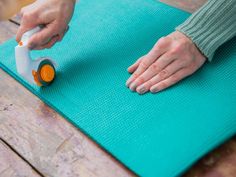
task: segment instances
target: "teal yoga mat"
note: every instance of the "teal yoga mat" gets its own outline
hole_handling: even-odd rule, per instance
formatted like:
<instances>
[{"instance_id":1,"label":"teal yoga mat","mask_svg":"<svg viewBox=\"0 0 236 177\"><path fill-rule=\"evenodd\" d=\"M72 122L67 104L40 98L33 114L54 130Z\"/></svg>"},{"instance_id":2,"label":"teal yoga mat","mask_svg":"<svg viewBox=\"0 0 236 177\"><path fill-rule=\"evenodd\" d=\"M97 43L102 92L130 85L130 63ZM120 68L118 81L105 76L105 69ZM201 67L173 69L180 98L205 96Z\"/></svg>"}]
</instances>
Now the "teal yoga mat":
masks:
<instances>
[{"instance_id":1,"label":"teal yoga mat","mask_svg":"<svg viewBox=\"0 0 236 177\"><path fill-rule=\"evenodd\" d=\"M81 0L75 11L70 30L64 40L53 48L49 50L33 52L33 56L49 56L55 59L59 65L57 78L50 87L40 89L25 82L16 72L14 53L15 40L11 40L0 46L1 58L1 67L49 105L83 131L125 165L139 175L147 177L171 177L180 175L198 159L221 143L235 134L236 128L236 39L230 41L218 50L213 62L207 64L195 74L167 90L154 95L149 93L142 96L132 92L126 88L125 83L129 75L126 71L127 67L148 51L159 38L172 32L176 26L185 20L189 14L153 0L97 0L89 1Z\"/></svg>"}]
</instances>

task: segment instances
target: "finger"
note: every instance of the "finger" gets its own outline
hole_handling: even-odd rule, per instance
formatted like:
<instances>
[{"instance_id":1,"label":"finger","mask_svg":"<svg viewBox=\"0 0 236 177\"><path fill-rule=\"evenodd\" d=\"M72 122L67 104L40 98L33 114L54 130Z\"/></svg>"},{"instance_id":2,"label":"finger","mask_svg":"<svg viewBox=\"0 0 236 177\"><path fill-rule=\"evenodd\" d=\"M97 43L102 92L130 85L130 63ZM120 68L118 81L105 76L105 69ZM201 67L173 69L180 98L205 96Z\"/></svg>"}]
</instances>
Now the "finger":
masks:
<instances>
[{"instance_id":1,"label":"finger","mask_svg":"<svg viewBox=\"0 0 236 177\"><path fill-rule=\"evenodd\" d=\"M69 25L68 25L65 30L60 33L59 32L59 36L58 40L59 42L62 41L62 40L66 34L69 30L70 29Z\"/></svg>"},{"instance_id":2,"label":"finger","mask_svg":"<svg viewBox=\"0 0 236 177\"><path fill-rule=\"evenodd\" d=\"M150 56L146 56L148 55L144 56L143 58L139 63L137 67L136 69L135 67L135 71L130 77L127 81L126 84L127 87L130 87L130 84L138 78L149 66L150 63L151 65L151 61L153 63L156 59L157 58L153 58Z\"/></svg>"},{"instance_id":3,"label":"finger","mask_svg":"<svg viewBox=\"0 0 236 177\"><path fill-rule=\"evenodd\" d=\"M136 70L127 81L126 85L129 87L132 82L146 70L159 56L157 54L156 56L152 55L148 55L144 56L142 60L139 64Z\"/></svg>"},{"instance_id":4,"label":"finger","mask_svg":"<svg viewBox=\"0 0 236 177\"><path fill-rule=\"evenodd\" d=\"M138 77L130 84L130 88L133 90L152 78L152 77L156 75L166 67L172 62L175 60L174 56L173 56L168 53L163 55L158 59L143 73Z\"/></svg>"},{"instance_id":5,"label":"finger","mask_svg":"<svg viewBox=\"0 0 236 177\"><path fill-rule=\"evenodd\" d=\"M132 84L130 89L135 90L135 88L138 93L142 94L146 93L153 85L155 85L163 80L164 80L174 74L180 70L184 68L185 64L179 61L179 60L175 60L167 66L156 75L152 78L146 82L136 88L136 86L132 86Z\"/></svg>"},{"instance_id":6,"label":"finger","mask_svg":"<svg viewBox=\"0 0 236 177\"><path fill-rule=\"evenodd\" d=\"M128 68L128 72L130 73L133 73L137 68L141 61L143 57L140 57L135 63Z\"/></svg>"},{"instance_id":7,"label":"finger","mask_svg":"<svg viewBox=\"0 0 236 177\"><path fill-rule=\"evenodd\" d=\"M126 84L129 87L130 84L140 75L156 60L162 55L164 54L167 49L167 47L169 43L169 41L164 38L161 38L154 46L148 54L144 56L138 67L131 77L128 80Z\"/></svg>"},{"instance_id":8,"label":"finger","mask_svg":"<svg viewBox=\"0 0 236 177\"><path fill-rule=\"evenodd\" d=\"M18 30L16 36L16 41L19 42L20 42L21 39L24 33L36 27L38 25L33 23L29 25L28 24L26 25L21 25Z\"/></svg>"},{"instance_id":9,"label":"finger","mask_svg":"<svg viewBox=\"0 0 236 177\"><path fill-rule=\"evenodd\" d=\"M186 77L190 74L189 70L187 68L183 68L185 69L182 69L177 72L166 79L156 84L150 88L150 90L152 93L156 93L161 91L175 84Z\"/></svg>"},{"instance_id":10,"label":"finger","mask_svg":"<svg viewBox=\"0 0 236 177\"><path fill-rule=\"evenodd\" d=\"M42 46L48 43L53 37L53 36L57 35L57 31L53 24L48 24L50 25L45 26L41 31L33 35L30 39L28 43L28 47L31 49L36 46L37 47Z\"/></svg>"},{"instance_id":11,"label":"finger","mask_svg":"<svg viewBox=\"0 0 236 177\"><path fill-rule=\"evenodd\" d=\"M16 37L16 41L19 42L20 42L21 39L23 34L28 31L34 28L39 24L40 24L40 18L38 18L38 13L36 12L27 14L26 15L22 9L20 16L21 15L22 19L21 17L21 24L17 32ZM33 19L35 20L32 20Z\"/></svg>"},{"instance_id":12,"label":"finger","mask_svg":"<svg viewBox=\"0 0 236 177\"><path fill-rule=\"evenodd\" d=\"M42 50L46 48L48 49L52 47L54 44L55 46L55 44L58 40L59 39L59 35L54 36L46 45L45 43L45 45L33 48L33 49L38 50Z\"/></svg>"},{"instance_id":13,"label":"finger","mask_svg":"<svg viewBox=\"0 0 236 177\"><path fill-rule=\"evenodd\" d=\"M62 39L63 39L65 34L63 33L62 33L58 35L58 42L62 41Z\"/></svg>"},{"instance_id":14,"label":"finger","mask_svg":"<svg viewBox=\"0 0 236 177\"><path fill-rule=\"evenodd\" d=\"M21 39L24 32L24 30L22 26L21 25L17 31L16 37L16 41L19 43Z\"/></svg>"}]
</instances>

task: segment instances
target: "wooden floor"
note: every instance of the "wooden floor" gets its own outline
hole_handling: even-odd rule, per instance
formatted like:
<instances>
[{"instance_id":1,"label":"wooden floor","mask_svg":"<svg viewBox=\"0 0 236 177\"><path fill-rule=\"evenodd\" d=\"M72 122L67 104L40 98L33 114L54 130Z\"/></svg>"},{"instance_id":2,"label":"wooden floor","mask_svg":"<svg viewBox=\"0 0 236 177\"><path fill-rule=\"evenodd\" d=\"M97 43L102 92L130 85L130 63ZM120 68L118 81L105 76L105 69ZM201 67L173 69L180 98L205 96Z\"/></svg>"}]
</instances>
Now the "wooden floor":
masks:
<instances>
[{"instance_id":1,"label":"wooden floor","mask_svg":"<svg viewBox=\"0 0 236 177\"><path fill-rule=\"evenodd\" d=\"M130 177L135 175L118 162L112 157L57 113L46 105L35 96L2 70L0 68L0 161L0 177L20 177L24 176L28 177L41 176L49 177L53 176L58 177L74 177L78 176L85 177ZM232 139L203 158L184 175L186 177L236 177L236 137ZM17 23L20 21L17 17L12 20L14 21L0 22L0 43L2 43L15 35L18 27ZM185 0L185 5L180 7L189 11L193 11L200 6L198 2L195 8L186 6L189 0ZM173 5L178 6L180 5L179 1L183 4L182 0L176 0ZM170 4L170 0L163 0ZM2 60L5 58L0 58Z\"/></svg>"}]
</instances>

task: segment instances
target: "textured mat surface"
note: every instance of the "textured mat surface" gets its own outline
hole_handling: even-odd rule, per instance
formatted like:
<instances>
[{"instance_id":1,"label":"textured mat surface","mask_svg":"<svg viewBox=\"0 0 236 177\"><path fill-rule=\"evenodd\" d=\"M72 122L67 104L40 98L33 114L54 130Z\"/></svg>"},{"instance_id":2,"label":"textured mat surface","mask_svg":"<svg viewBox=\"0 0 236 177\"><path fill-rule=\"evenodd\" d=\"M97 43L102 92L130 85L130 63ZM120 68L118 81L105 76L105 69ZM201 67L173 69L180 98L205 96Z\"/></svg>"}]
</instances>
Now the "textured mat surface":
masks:
<instances>
[{"instance_id":1,"label":"textured mat surface","mask_svg":"<svg viewBox=\"0 0 236 177\"><path fill-rule=\"evenodd\" d=\"M57 79L50 87L42 89L29 85L17 75L15 67L14 50L15 43L12 39L0 47L1 57L1 67L23 84L35 94L81 129L133 171L142 176L170 177L179 175L204 154L233 135L236 131L236 40L232 40L223 46L218 52L213 62L204 66L200 71L170 89L154 95L150 93L142 96L131 92L125 87L125 82L129 75L126 70L136 59L147 52L159 38L173 31L175 27L186 19L189 14L152 0L100 0L86 1L81 0L71 23L71 29L62 43L56 45L53 49L33 53L33 56L50 56L57 60L59 66Z\"/></svg>"}]
</instances>

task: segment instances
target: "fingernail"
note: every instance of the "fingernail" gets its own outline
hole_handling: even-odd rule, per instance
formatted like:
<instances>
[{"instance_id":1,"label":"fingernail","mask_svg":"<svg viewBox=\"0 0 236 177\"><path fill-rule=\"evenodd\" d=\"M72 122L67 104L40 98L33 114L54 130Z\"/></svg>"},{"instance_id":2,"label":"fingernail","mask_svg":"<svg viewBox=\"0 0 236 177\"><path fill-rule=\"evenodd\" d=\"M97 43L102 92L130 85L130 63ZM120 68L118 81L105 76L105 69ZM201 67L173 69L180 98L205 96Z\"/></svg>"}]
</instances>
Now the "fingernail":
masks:
<instances>
[{"instance_id":1,"label":"fingernail","mask_svg":"<svg viewBox=\"0 0 236 177\"><path fill-rule=\"evenodd\" d=\"M136 91L135 90L137 86L135 85L137 84L133 82L133 84L132 82L129 87L132 91Z\"/></svg>"},{"instance_id":2,"label":"fingernail","mask_svg":"<svg viewBox=\"0 0 236 177\"><path fill-rule=\"evenodd\" d=\"M130 72L131 67L130 67L126 70L130 73L131 71Z\"/></svg>"},{"instance_id":3,"label":"fingernail","mask_svg":"<svg viewBox=\"0 0 236 177\"><path fill-rule=\"evenodd\" d=\"M131 77L127 80L126 85L128 88L132 80L132 77Z\"/></svg>"},{"instance_id":4,"label":"fingernail","mask_svg":"<svg viewBox=\"0 0 236 177\"><path fill-rule=\"evenodd\" d=\"M33 44L29 44L29 49L34 49L36 46L36 44L32 43Z\"/></svg>"},{"instance_id":5,"label":"fingernail","mask_svg":"<svg viewBox=\"0 0 236 177\"><path fill-rule=\"evenodd\" d=\"M65 31L66 34L68 31L69 31L70 27L69 25L68 25Z\"/></svg>"},{"instance_id":6,"label":"fingernail","mask_svg":"<svg viewBox=\"0 0 236 177\"><path fill-rule=\"evenodd\" d=\"M44 44L46 44L50 42L52 38L51 36L49 39L48 37Z\"/></svg>"},{"instance_id":7,"label":"fingernail","mask_svg":"<svg viewBox=\"0 0 236 177\"><path fill-rule=\"evenodd\" d=\"M141 88L137 88L138 91L139 89L138 93L140 94L144 94L147 90L144 86L141 86Z\"/></svg>"},{"instance_id":8,"label":"fingernail","mask_svg":"<svg viewBox=\"0 0 236 177\"><path fill-rule=\"evenodd\" d=\"M152 90L152 87L150 91L153 93L157 93L159 91L158 88L153 88Z\"/></svg>"}]
</instances>

